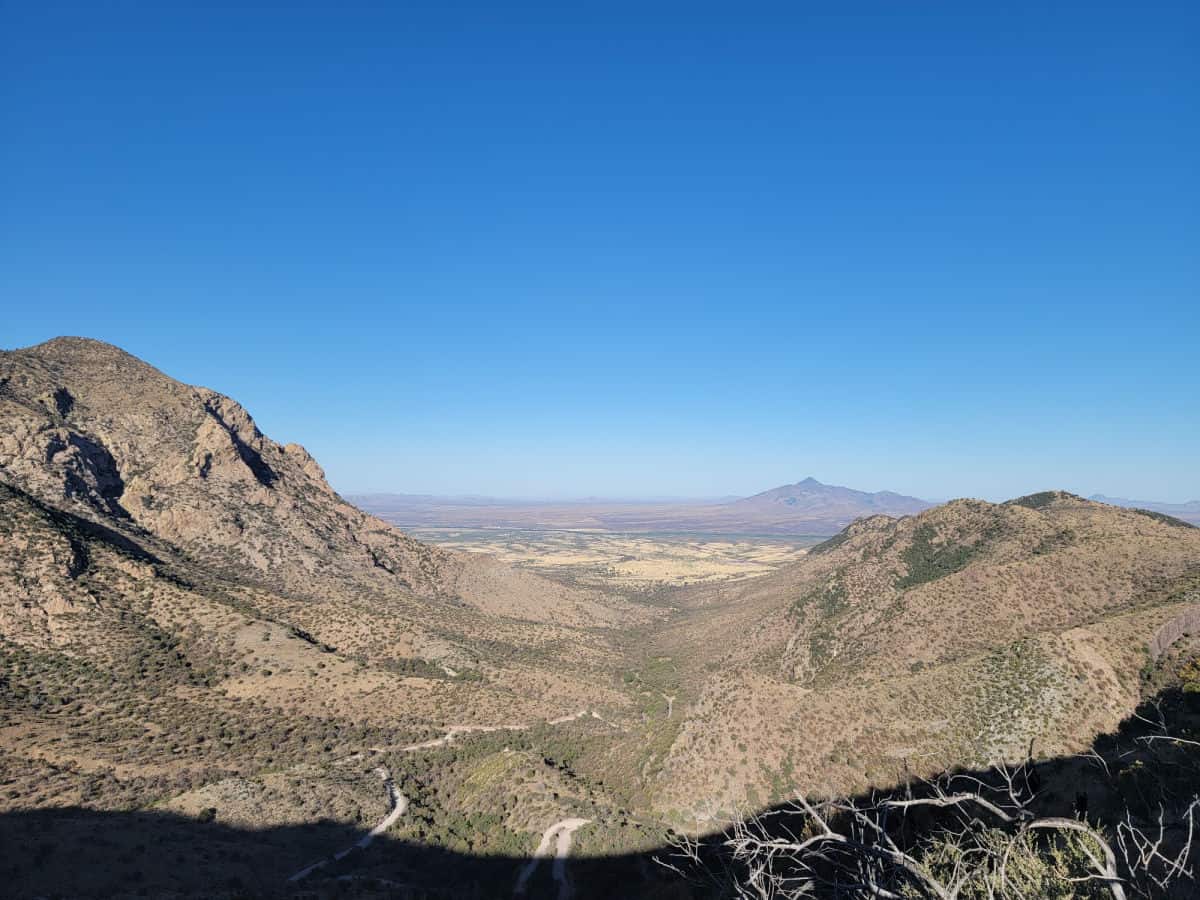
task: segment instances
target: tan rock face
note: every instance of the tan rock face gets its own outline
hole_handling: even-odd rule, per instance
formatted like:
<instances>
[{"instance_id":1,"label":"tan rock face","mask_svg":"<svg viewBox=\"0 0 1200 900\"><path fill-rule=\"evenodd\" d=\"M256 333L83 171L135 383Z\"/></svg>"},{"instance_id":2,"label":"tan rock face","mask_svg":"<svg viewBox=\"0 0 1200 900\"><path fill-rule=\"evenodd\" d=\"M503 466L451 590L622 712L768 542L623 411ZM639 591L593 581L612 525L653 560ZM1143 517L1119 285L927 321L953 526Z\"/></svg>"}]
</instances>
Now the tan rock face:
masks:
<instances>
[{"instance_id":1,"label":"tan rock face","mask_svg":"<svg viewBox=\"0 0 1200 900\"><path fill-rule=\"evenodd\" d=\"M87 600L74 583L90 564L90 555L85 544L70 534L53 528L48 515L24 497L0 483L0 571L0 635L38 647L49 646L57 641L53 618L75 612Z\"/></svg>"},{"instance_id":2,"label":"tan rock face","mask_svg":"<svg viewBox=\"0 0 1200 900\"><path fill-rule=\"evenodd\" d=\"M364 592L451 599L489 609L548 619L587 617L579 605L593 602L585 592L569 590L481 559L453 554L421 543L348 504L330 488L318 463L298 443L282 447L264 435L241 404L211 389L182 384L116 347L83 338L59 338L35 347L0 354L0 477L48 505L66 502L93 515L124 522L190 555L230 571L249 571L296 595L326 597L356 585Z\"/></svg>"},{"instance_id":3,"label":"tan rock face","mask_svg":"<svg viewBox=\"0 0 1200 900\"><path fill-rule=\"evenodd\" d=\"M421 593L437 593L450 587L439 581L447 559L366 517L340 500L325 482L319 465L298 445L290 453L264 436L242 405L209 389L185 386L115 348L82 339L59 339L29 350L4 354L0 361L0 409L7 427L0 443L0 472L43 501L80 500L100 514L130 518L145 530L190 552L223 555L231 565L250 566L288 580L295 569L293 556L344 554L340 568L375 567L376 557L399 580Z\"/></svg>"}]
</instances>

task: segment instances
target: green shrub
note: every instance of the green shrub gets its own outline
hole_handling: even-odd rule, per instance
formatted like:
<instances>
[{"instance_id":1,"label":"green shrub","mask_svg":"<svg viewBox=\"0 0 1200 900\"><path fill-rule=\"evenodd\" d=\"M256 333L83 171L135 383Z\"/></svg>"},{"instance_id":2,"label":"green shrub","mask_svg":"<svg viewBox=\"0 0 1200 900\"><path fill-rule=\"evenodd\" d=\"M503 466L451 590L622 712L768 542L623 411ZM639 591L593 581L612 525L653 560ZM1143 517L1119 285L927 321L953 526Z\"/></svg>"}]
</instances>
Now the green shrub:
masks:
<instances>
[{"instance_id":1,"label":"green shrub","mask_svg":"<svg viewBox=\"0 0 1200 900\"><path fill-rule=\"evenodd\" d=\"M1132 511L1141 515L1145 516L1172 527L1191 529L1197 527L1190 523L1172 516L1156 511L1138 508L1134 508Z\"/></svg>"},{"instance_id":2,"label":"green shrub","mask_svg":"<svg viewBox=\"0 0 1200 900\"><path fill-rule=\"evenodd\" d=\"M1082 500L1079 496L1068 492L1051 490L1030 494L1008 501L1004 505L1014 505L1036 510L1048 506L1055 501L1065 499Z\"/></svg>"},{"instance_id":3,"label":"green shrub","mask_svg":"<svg viewBox=\"0 0 1200 900\"><path fill-rule=\"evenodd\" d=\"M909 571L896 580L896 588L903 590L944 577L962 569L981 552L980 546L954 543L948 541L941 544L934 544L933 539L938 534L933 527L926 524L918 527L914 532L911 544L900 555Z\"/></svg>"},{"instance_id":4,"label":"green shrub","mask_svg":"<svg viewBox=\"0 0 1200 900\"><path fill-rule=\"evenodd\" d=\"M846 607L848 598L848 593L839 579L835 577L829 583L809 591L792 603L791 610L792 615L798 615L814 605L818 606L821 613L827 616L835 615Z\"/></svg>"},{"instance_id":5,"label":"green shrub","mask_svg":"<svg viewBox=\"0 0 1200 900\"><path fill-rule=\"evenodd\" d=\"M1098 900L1112 897L1104 881L1088 878L1095 873L1088 855L1095 856L1100 852L1091 838L1070 832L1051 836L1026 832L1015 837L1000 829L988 829L966 840L960 835L949 833L931 839L920 854L921 860L935 878L944 884L963 879L957 897L961 900L994 900L998 898L1021 897L1042 900ZM914 888L903 896L914 898L927 896ZM1004 858L1003 877L996 862Z\"/></svg>"}]
</instances>

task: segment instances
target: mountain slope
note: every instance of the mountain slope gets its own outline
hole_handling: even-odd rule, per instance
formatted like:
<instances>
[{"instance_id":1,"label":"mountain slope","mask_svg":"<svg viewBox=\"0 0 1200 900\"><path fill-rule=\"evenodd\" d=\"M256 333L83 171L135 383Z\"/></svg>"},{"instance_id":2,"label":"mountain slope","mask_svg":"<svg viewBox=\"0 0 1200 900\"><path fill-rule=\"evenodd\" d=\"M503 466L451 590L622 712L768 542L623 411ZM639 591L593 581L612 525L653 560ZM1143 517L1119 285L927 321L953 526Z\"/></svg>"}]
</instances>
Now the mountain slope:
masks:
<instances>
[{"instance_id":1,"label":"mountain slope","mask_svg":"<svg viewBox=\"0 0 1200 900\"><path fill-rule=\"evenodd\" d=\"M1106 496L1101 494L1091 495L1090 500L1111 505L1129 508L1142 509L1167 515L1195 525L1200 525L1200 500L1194 500L1181 503L1167 503L1163 502L1134 500Z\"/></svg>"},{"instance_id":2,"label":"mountain slope","mask_svg":"<svg viewBox=\"0 0 1200 900\"><path fill-rule=\"evenodd\" d=\"M0 356L0 775L6 786L0 809L80 804L108 810L156 803L192 814L217 805L226 819L250 826L329 819L350 826L374 816L381 795L371 756L419 746L436 753L448 733L531 728L548 721L584 733L608 727L598 718L580 721L579 710L602 709L605 721L627 715L633 702L610 681L621 666L618 625L647 623L662 612L511 570L491 559L453 554L421 543L345 503L326 483L317 464L299 445L280 446L261 434L244 408L213 391L181 384L116 348L86 339L66 338ZM541 832L543 815L561 818L579 810L551 771L523 783L515 769L493 785L518 799L501 836ZM425 791L429 817L454 815L439 798L445 768L414 769L412 791Z\"/></svg>"},{"instance_id":3,"label":"mountain slope","mask_svg":"<svg viewBox=\"0 0 1200 900\"><path fill-rule=\"evenodd\" d=\"M0 412L7 426L0 438L0 470L12 483L49 503L67 500L90 507L93 514L140 528L212 567L218 567L312 599L349 580L369 591L404 592L423 598L453 598L499 614L511 602L524 617L582 621L605 614L590 598L522 573L491 566L479 558L453 555L412 539L344 502L328 485L318 464L299 444L280 446L263 435L240 404L211 390L183 385L117 348L87 339L60 338L39 346L0 354Z\"/></svg>"},{"instance_id":4,"label":"mountain slope","mask_svg":"<svg viewBox=\"0 0 1200 900\"><path fill-rule=\"evenodd\" d=\"M799 782L815 789L845 792L913 770L1020 757L1033 739L1042 752L1074 750L1121 719L1139 698L1139 676L1159 629L1200 609L1200 529L1179 527L1148 514L1095 504L1067 494L1049 493L1000 504L960 499L902 520L879 516L858 521L791 567L741 584L697 587L680 598L691 610L684 621L661 632L656 647L662 655L689 661L688 679L699 685L684 707L685 722L666 755L658 802L670 809L692 798L720 796L743 804L764 799L764 785Z\"/></svg>"}]
</instances>

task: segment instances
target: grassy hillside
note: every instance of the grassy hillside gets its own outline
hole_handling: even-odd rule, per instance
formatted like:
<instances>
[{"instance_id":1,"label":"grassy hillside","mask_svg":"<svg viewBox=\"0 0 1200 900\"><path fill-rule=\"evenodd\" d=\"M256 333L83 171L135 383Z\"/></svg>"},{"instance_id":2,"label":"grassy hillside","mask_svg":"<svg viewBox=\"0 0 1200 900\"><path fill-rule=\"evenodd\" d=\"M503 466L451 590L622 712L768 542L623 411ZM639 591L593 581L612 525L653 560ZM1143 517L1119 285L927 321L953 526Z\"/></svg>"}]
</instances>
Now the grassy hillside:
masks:
<instances>
[{"instance_id":1,"label":"grassy hillside","mask_svg":"<svg viewBox=\"0 0 1200 900\"><path fill-rule=\"evenodd\" d=\"M837 794L893 780L905 766L932 770L955 762L982 764L1020 754L1032 739L1048 753L1076 750L1126 715L1137 699L1151 639L1163 624L1200 604L1200 531L1058 493L1035 503L992 504L962 499L899 521L880 516L860 521L789 569L743 583L694 588L677 596L685 611L653 639L658 651L679 661L690 689L684 723L663 767L657 805L665 812L704 816L702 803L721 797L727 806L765 799L764 788L791 782Z\"/></svg>"}]
</instances>

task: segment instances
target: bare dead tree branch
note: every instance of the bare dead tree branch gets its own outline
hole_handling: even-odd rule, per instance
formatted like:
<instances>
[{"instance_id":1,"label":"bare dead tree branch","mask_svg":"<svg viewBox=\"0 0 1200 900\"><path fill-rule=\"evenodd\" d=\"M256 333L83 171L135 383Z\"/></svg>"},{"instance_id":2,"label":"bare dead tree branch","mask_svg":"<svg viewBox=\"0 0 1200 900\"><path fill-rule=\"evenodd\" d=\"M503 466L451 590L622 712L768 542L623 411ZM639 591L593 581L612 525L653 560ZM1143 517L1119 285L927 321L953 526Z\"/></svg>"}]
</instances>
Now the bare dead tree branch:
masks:
<instances>
[{"instance_id":1,"label":"bare dead tree branch","mask_svg":"<svg viewBox=\"0 0 1200 900\"><path fill-rule=\"evenodd\" d=\"M914 786L908 781L893 795L816 804L800 794L787 806L735 822L719 845L729 854L726 871L737 897L756 900L800 900L812 897L906 899L917 895L938 900L955 900L970 886L971 897L985 896L992 900L1040 900L1031 871L1049 864L1039 848L1058 846L1075 854L1077 868L1057 874L1061 884L1096 885L1115 900L1165 895L1174 882L1195 880L1191 864L1200 800L1193 797L1176 821L1170 822L1161 806L1156 824L1147 827L1127 811L1113 839L1085 819L1034 815L1030 808L1038 781L1027 772L1031 759L1018 766L997 765L986 777L950 773ZM924 808L943 822L913 843L900 841L899 820ZM701 846L693 839L680 838L677 849L687 863L703 864ZM1056 857L1056 865L1069 865L1069 855ZM1019 875L1014 879L1014 860L1020 858ZM658 860L676 872L679 867Z\"/></svg>"}]
</instances>

